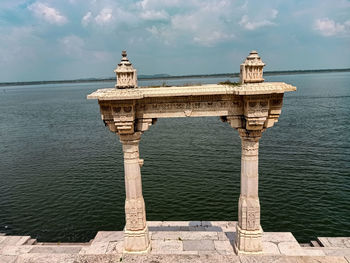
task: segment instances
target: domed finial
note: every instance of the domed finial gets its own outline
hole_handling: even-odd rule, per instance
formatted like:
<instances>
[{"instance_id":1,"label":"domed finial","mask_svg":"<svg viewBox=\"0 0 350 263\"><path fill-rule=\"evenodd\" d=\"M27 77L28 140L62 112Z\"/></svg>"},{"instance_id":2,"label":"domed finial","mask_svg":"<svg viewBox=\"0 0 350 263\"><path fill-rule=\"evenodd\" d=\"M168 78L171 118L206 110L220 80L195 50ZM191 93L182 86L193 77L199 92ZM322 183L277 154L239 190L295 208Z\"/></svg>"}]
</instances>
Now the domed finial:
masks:
<instances>
[{"instance_id":1,"label":"domed finial","mask_svg":"<svg viewBox=\"0 0 350 263\"><path fill-rule=\"evenodd\" d=\"M134 69L132 65L128 59L127 56L126 50L123 50L121 54L122 56L121 62L119 63L117 67L114 71L116 73L117 79L117 83L115 86L116 88L121 89L129 88L133 88L137 87L137 78L136 69Z\"/></svg>"},{"instance_id":2,"label":"domed finial","mask_svg":"<svg viewBox=\"0 0 350 263\"><path fill-rule=\"evenodd\" d=\"M263 76L263 68L265 65L262 61L257 51L253 50L252 50L249 55L244 62L244 63L241 64L240 69L240 80L242 84L247 83L257 83L262 82L264 81Z\"/></svg>"}]
</instances>

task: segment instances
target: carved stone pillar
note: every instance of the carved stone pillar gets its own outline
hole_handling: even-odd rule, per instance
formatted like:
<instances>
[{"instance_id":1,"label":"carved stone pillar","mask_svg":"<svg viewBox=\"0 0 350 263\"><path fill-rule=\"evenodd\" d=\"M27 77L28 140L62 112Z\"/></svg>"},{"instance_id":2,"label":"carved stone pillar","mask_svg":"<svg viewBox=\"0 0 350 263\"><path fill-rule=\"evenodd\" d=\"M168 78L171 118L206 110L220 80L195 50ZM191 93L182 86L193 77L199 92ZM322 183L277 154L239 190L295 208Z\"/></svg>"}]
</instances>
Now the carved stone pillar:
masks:
<instances>
[{"instance_id":1,"label":"carved stone pillar","mask_svg":"<svg viewBox=\"0 0 350 263\"><path fill-rule=\"evenodd\" d=\"M142 185L140 168L143 162L139 158L139 145L141 134L141 132L137 132L130 134L120 135L120 140L123 146L124 159L125 181L126 200L125 205L126 225L124 231L125 234L124 239L124 248L126 253L147 253L150 249L150 243L148 229L146 223L145 205L142 192Z\"/></svg>"},{"instance_id":2,"label":"carved stone pillar","mask_svg":"<svg viewBox=\"0 0 350 263\"><path fill-rule=\"evenodd\" d=\"M260 223L260 206L258 194L258 157L259 141L262 131L260 130L248 130L240 128L238 129L241 139L242 146L241 165L241 191L239 200L238 215L238 223L236 229L236 234L235 249L237 253L262 253L262 229Z\"/></svg>"}]
</instances>

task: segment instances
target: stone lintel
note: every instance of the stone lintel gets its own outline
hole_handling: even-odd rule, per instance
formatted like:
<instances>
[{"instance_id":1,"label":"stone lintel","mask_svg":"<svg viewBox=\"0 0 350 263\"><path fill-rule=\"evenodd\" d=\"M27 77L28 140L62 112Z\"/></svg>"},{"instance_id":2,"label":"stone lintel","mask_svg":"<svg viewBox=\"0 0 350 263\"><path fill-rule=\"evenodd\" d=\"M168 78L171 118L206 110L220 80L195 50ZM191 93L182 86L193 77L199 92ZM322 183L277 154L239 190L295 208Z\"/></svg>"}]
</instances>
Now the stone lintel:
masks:
<instances>
[{"instance_id":1,"label":"stone lintel","mask_svg":"<svg viewBox=\"0 0 350 263\"><path fill-rule=\"evenodd\" d=\"M265 82L261 83L255 83L243 84L235 86L231 85L208 84L197 86L183 86L161 87L141 87L133 89L116 89L110 88L104 89L100 89L92 93L87 96L88 99L109 100L138 100L143 98L160 97L192 96L207 95L240 95L238 96L247 95L259 95L266 94L283 93L292 91L296 91L296 87L282 82Z\"/></svg>"}]
</instances>

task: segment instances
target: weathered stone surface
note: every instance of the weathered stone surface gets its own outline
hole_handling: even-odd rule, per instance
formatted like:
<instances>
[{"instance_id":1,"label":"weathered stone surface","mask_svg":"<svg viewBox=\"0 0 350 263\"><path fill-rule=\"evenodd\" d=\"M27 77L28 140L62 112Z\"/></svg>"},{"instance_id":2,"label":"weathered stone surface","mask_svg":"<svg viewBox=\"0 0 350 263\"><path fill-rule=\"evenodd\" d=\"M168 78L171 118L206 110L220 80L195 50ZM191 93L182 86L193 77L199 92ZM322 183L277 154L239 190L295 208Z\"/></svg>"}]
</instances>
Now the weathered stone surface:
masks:
<instances>
[{"instance_id":1,"label":"weathered stone surface","mask_svg":"<svg viewBox=\"0 0 350 263\"><path fill-rule=\"evenodd\" d=\"M301 249L300 245L296 242L280 242L278 245L279 251L280 249L281 254L286 255L294 256L295 255L300 255L301 253Z\"/></svg>"},{"instance_id":2,"label":"weathered stone surface","mask_svg":"<svg viewBox=\"0 0 350 263\"><path fill-rule=\"evenodd\" d=\"M263 254L266 255L276 255L280 254L280 252L278 248L278 245L274 243L270 242L263 242Z\"/></svg>"},{"instance_id":3,"label":"weathered stone surface","mask_svg":"<svg viewBox=\"0 0 350 263\"><path fill-rule=\"evenodd\" d=\"M346 263L345 258L339 257L321 257L299 256L271 256L255 255L257 256L252 255L249 255L245 256L240 256L240 262L243 263L272 263L270 262L277 263Z\"/></svg>"},{"instance_id":4,"label":"weathered stone surface","mask_svg":"<svg viewBox=\"0 0 350 263\"><path fill-rule=\"evenodd\" d=\"M233 247L230 241L226 241L214 240L214 242L215 250L218 251L219 254L225 254L234 253Z\"/></svg>"},{"instance_id":5,"label":"weathered stone surface","mask_svg":"<svg viewBox=\"0 0 350 263\"><path fill-rule=\"evenodd\" d=\"M325 255L330 256L350 256L350 248L330 248L326 247L328 248L322 248L322 252L323 251Z\"/></svg>"},{"instance_id":6,"label":"weathered stone surface","mask_svg":"<svg viewBox=\"0 0 350 263\"><path fill-rule=\"evenodd\" d=\"M0 254L5 255L18 255L22 254L27 253L33 248L33 246L27 245L23 245L21 246L5 246L0 249Z\"/></svg>"},{"instance_id":7,"label":"weathered stone surface","mask_svg":"<svg viewBox=\"0 0 350 263\"><path fill-rule=\"evenodd\" d=\"M22 254L17 257L16 263L74 263L77 256L76 254Z\"/></svg>"},{"instance_id":8,"label":"weathered stone surface","mask_svg":"<svg viewBox=\"0 0 350 263\"><path fill-rule=\"evenodd\" d=\"M350 248L350 237L318 237L318 241L323 245L321 246L328 247L347 248Z\"/></svg>"},{"instance_id":9,"label":"weathered stone surface","mask_svg":"<svg viewBox=\"0 0 350 263\"><path fill-rule=\"evenodd\" d=\"M183 242L179 240L152 240L152 253L158 254L159 253L166 253L171 254L174 252L182 252L183 250Z\"/></svg>"},{"instance_id":10,"label":"weathered stone surface","mask_svg":"<svg viewBox=\"0 0 350 263\"><path fill-rule=\"evenodd\" d=\"M124 243L123 241L119 241L115 242L112 241L111 243L110 241L106 250L106 254L122 254L124 250Z\"/></svg>"},{"instance_id":11,"label":"weathered stone surface","mask_svg":"<svg viewBox=\"0 0 350 263\"><path fill-rule=\"evenodd\" d=\"M0 240L0 246L5 246L20 245L25 243L31 237L27 236L2 236Z\"/></svg>"},{"instance_id":12,"label":"weathered stone surface","mask_svg":"<svg viewBox=\"0 0 350 263\"><path fill-rule=\"evenodd\" d=\"M92 240L92 245L93 245L99 242L108 242L123 241L124 239L124 232L120 231L99 231L96 235L93 241Z\"/></svg>"},{"instance_id":13,"label":"weathered stone surface","mask_svg":"<svg viewBox=\"0 0 350 263\"><path fill-rule=\"evenodd\" d=\"M265 242L271 242L275 243L284 242L297 242L297 241L291 232L264 232L262 236L262 241Z\"/></svg>"},{"instance_id":14,"label":"weathered stone surface","mask_svg":"<svg viewBox=\"0 0 350 263\"><path fill-rule=\"evenodd\" d=\"M84 247L83 246L79 253L80 254L105 254L107 251L107 247L108 249L109 243L107 242L98 242L93 245Z\"/></svg>"},{"instance_id":15,"label":"weathered stone surface","mask_svg":"<svg viewBox=\"0 0 350 263\"><path fill-rule=\"evenodd\" d=\"M214 243L213 240L184 240L183 243L183 250L186 251L214 251L215 249Z\"/></svg>"},{"instance_id":16,"label":"weathered stone surface","mask_svg":"<svg viewBox=\"0 0 350 263\"><path fill-rule=\"evenodd\" d=\"M218 237L217 232L197 231L191 231L193 232L187 231L180 231L176 232L170 231L158 231L160 232L156 232L152 233L152 240L158 239L169 240L218 240Z\"/></svg>"},{"instance_id":17,"label":"weathered stone surface","mask_svg":"<svg viewBox=\"0 0 350 263\"><path fill-rule=\"evenodd\" d=\"M15 256L5 255L1 255L0 253L0 263L14 263L16 261L17 257Z\"/></svg>"},{"instance_id":18,"label":"weathered stone surface","mask_svg":"<svg viewBox=\"0 0 350 263\"><path fill-rule=\"evenodd\" d=\"M55 254L75 254L79 253L82 248L81 246L35 246L28 252L31 253L36 253Z\"/></svg>"}]
</instances>

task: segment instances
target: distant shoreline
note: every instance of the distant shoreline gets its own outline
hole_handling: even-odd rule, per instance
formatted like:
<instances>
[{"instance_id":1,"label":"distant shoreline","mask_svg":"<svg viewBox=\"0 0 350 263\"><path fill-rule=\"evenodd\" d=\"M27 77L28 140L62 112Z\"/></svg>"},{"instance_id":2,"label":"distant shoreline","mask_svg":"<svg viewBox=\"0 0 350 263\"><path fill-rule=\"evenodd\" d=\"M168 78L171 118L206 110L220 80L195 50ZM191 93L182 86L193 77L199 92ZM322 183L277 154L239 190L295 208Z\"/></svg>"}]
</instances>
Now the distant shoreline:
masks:
<instances>
[{"instance_id":1,"label":"distant shoreline","mask_svg":"<svg viewBox=\"0 0 350 263\"><path fill-rule=\"evenodd\" d=\"M14 82L6 82L0 83L0 87L9 86L37 85L52 84L77 83L103 82L109 82L116 81L115 76L110 78L91 78L87 79L65 80L41 81L36 81ZM202 74L190 75L174 76L165 74L147 75L142 75L138 76L138 80L141 80L145 81L149 80L174 79L202 78L216 78L225 77L230 78L235 77L239 77L239 73L221 73L217 74ZM265 71L264 74L265 76L280 75L293 75L302 74L325 73L346 72L350 72L350 68L345 68L343 69L330 69L308 70L301 70L279 71Z\"/></svg>"}]
</instances>

